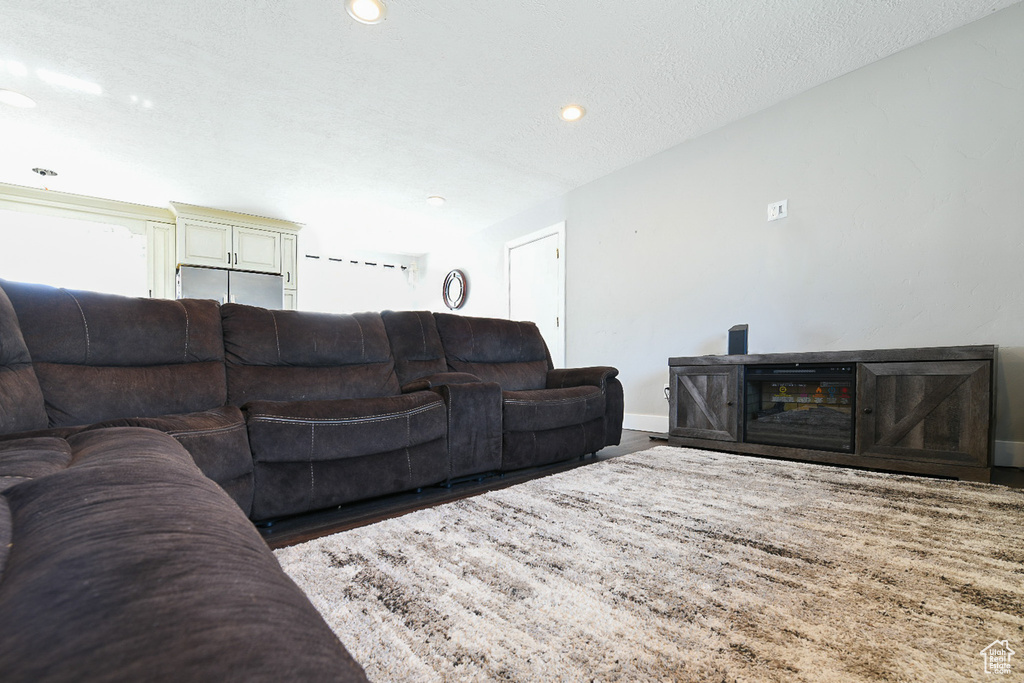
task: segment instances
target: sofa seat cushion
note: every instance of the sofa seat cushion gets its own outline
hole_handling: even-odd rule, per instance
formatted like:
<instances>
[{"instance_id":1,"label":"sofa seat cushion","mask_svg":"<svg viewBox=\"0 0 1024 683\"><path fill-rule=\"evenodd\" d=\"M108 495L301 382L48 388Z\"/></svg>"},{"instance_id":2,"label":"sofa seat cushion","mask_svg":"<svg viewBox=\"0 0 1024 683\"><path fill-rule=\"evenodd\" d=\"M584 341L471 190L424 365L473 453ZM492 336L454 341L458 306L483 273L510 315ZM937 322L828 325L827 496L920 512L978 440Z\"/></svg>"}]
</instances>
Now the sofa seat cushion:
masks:
<instances>
[{"instance_id":1,"label":"sofa seat cushion","mask_svg":"<svg viewBox=\"0 0 1024 683\"><path fill-rule=\"evenodd\" d=\"M0 507L6 506L13 534L0 588L0 665L4 681L205 681L366 680L361 671L298 587L285 575L257 531L222 490L201 474L182 447L168 436L151 430L117 428L84 432L68 439L74 452L70 468L17 485L0 496Z\"/></svg>"},{"instance_id":2,"label":"sofa seat cushion","mask_svg":"<svg viewBox=\"0 0 1024 683\"><path fill-rule=\"evenodd\" d=\"M528 391L503 391L503 431L538 431L583 424L603 417L605 410L605 394L596 386L580 386L561 389L552 389Z\"/></svg>"},{"instance_id":3,"label":"sofa seat cushion","mask_svg":"<svg viewBox=\"0 0 1024 683\"><path fill-rule=\"evenodd\" d=\"M71 462L71 448L64 439L49 437L37 437L0 442L0 492L5 490L19 483L58 472L66 468Z\"/></svg>"},{"instance_id":4,"label":"sofa seat cushion","mask_svg":"<svg viewBox=\"0 0 1024 683\"><path fill-rule=\"evenodd\" d=\"M76 426L72 427L49 428L16 433L12 434L0 434L0 444L12 440L18 440L30 438L53 438L64 439L87 428L87 426Z\"/></svg>"},{"instance_id":5,"label":"sofa seat cushion","mask_svg":"<svg viewBox=\"0 0 1024 683\"><path fill-rule=\"evenodd\" d=\"M169 434L185 447L200 470L227 491L247 515L250 511L253 492L253 464L248 442L246 425L240 410L234 406L224 406L219 408L193 413L169 415L157 417L138 417L107 420L90 426L87 430L115 427L138 427L154 429Z\"/></svg>"},{"instance_id":6,"label":"sofa seat cushion","mask_svg":"<svg viewBox=\"0 0 1024 683\"><path fill-rule=\"evenodd\" d=\"M450 467L446 440L447 417L444 401L432 391L383 398L301 402L252 402L242 407L247 419L255 470L255 491L251 519L261 521L336 506L353 501L407 490L440 482L447 478Z\"/></svg>"},{"instance_id":7,"label":"sofa seat cushion","mask_svg":"<svg viewBox=\"0 0 1024 683\"><path fill-rule=\"evenodd\" d=\"M585 423L539 431L506 431L502 437L502 469L507 471L553 463L597 452L604 446L604 419L596 419Z\"/></svg>"},{"instance_id":8,"label":"sofa seat cushion","mask_svg":"<svg viewBox=\"0 0 1024 683\"><path fill-rule=\"evenodd\" d=\"M304 462L350 458L405 448L435 440L445 435L446 423L445 407L441 398L432 391L381 398L291 402L253 401L244 406L253 457L256 462Z\"/></svg>"}]
</instances>

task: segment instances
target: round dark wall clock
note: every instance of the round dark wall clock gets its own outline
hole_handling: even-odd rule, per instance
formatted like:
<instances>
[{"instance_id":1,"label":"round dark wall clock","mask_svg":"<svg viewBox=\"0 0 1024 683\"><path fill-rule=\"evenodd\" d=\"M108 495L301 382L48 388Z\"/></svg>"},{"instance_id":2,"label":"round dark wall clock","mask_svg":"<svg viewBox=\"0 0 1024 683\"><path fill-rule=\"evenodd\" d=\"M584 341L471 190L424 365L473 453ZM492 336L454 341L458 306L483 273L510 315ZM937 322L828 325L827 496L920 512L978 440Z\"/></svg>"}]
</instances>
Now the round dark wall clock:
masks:
<instances>
[{"instance_id":1,"label":"round dark wall clock","mask_svg":"<svg viewBox=\"0 0 1024 683\"><path fill-rule=\"evenodd\" d=\"M465 274L460 270L456 269L449 272L444 281L442 293L445 305L451 310L456 310L461 308L465 303L468 291L468 286Z\"/></svg>"}]
</instances>

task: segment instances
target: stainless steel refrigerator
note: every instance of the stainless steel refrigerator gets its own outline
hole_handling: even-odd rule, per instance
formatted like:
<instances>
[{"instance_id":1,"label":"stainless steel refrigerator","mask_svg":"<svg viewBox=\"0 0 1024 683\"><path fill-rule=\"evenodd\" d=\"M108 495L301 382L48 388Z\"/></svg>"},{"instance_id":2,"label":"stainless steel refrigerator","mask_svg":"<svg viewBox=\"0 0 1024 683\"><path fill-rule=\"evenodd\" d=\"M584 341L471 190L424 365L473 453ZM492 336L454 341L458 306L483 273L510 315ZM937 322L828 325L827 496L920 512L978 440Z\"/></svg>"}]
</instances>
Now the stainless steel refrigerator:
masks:
<instances>
[{"instance_id":1,"label":"stainless steel refrigerator","mask_svg":"<svg viewBox=\"0 0 1024 683\"><path fill-rule=\"evenodd\" d=\"M283 304L283 277L277 275L190 266L179 266L176 283L176 298L213 299L221 303L242 303L272 309L281 309Z\"/></svg>"}]
</instances>

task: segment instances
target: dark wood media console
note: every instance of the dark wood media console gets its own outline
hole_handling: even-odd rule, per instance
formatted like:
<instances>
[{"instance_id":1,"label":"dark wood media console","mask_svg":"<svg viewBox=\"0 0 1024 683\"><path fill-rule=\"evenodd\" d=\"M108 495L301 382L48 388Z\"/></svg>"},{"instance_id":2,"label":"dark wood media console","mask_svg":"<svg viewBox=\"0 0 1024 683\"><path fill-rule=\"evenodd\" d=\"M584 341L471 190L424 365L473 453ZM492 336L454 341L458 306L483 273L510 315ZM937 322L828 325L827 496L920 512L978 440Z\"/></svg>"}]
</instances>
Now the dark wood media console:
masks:
<instances>
[{"instance_id":1,"label":"dark wood media console","mask_svg":"<svg viewBox=\"0 0 1024 683\"><path fill-rule=\"evenodd\" d=\"M708 449L989 482L993 437L995 345L858 351L683 357L670 358L670 444ZM821 441L841 446L807 446L808 435L795 432L791 442L775 434L786 426L765 430L755 421L778 423L780 417L802 418L790 424L808 424L808 416L828 415L828 438ZM785 378L820 372L824 380L770 382L772 371ZM793 429L815 430L814 426Z\"/></svg>"}]
</instances>

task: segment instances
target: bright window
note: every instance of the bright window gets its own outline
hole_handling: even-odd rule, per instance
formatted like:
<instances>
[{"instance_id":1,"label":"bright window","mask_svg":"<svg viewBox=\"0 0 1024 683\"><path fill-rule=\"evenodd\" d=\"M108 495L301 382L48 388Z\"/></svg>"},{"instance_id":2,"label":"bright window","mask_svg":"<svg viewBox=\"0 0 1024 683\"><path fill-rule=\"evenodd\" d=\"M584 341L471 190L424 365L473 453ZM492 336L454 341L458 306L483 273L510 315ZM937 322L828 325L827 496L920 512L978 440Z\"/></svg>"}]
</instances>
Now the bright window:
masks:
<instances>
[{"instance_id":1,"label":"bright window","mask_svg":"<svg viewBox=\"0 0 1024 683\"><path fill-rule=\"evenodd\" d=\"M40 283L61 287L135 296L148 296L147 278L146 237L117 225L21 212L0 210L0 278L14 281Z\"/></svg>"}]
</instances>

